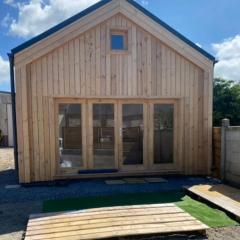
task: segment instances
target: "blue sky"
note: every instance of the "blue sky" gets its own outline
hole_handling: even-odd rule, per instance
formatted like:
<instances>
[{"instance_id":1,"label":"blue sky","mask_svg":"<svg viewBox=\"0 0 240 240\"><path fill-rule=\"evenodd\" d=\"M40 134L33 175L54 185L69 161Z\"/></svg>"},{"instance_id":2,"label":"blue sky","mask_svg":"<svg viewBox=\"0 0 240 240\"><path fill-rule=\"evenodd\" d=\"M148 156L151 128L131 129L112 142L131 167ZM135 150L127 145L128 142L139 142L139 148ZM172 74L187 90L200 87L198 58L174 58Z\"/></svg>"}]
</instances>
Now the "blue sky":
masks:
<instances>
[{"instance_id":1,"label":"blue sky","mask_svg":"<svg viewBox=\"0 0 240 240\"><path fill-rule=\"evenodd\" d=\"M215 76L219 76L239 81L240 77L240 13L239 15L240 4L240 0L144 0L136 0L141 4L164 21L195 43L199 44L203 48L215 56L219 61L215 68ZM0 0L0 90L10 90L8 69L7 54L11 49L43 31L67 18L97 1L97 0L26 0L19 1L14 0Z\"/></svg>"}]
</instances>

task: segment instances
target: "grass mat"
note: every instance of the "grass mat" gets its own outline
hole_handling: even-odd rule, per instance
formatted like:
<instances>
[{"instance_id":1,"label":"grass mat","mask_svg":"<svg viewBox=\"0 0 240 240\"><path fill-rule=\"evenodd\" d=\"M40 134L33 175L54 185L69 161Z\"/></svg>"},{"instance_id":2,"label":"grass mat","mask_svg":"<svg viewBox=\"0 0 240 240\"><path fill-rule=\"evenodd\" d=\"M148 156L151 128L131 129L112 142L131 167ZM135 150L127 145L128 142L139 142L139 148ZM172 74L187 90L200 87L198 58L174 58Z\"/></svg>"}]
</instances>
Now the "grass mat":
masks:
<instances>
[{"instance_id":1,"label":"grass mat","mask_svg":"<svg viewBox=\"0 0 240 240\"><path fill-rule=\"evenodd\" d=\"M170 191L171 192L151 193L125 194L105 196L89 197L73 198L58 200L52 200L44 201L43 206L43 212L53 212L84 209L101 207L120 206L144 204L165 203L174 203L181 208L196 218L210 227L234 226L239 224L232 219L224 212L197 201L186 195L182 192Z\"/></svg>"}]
</instances>

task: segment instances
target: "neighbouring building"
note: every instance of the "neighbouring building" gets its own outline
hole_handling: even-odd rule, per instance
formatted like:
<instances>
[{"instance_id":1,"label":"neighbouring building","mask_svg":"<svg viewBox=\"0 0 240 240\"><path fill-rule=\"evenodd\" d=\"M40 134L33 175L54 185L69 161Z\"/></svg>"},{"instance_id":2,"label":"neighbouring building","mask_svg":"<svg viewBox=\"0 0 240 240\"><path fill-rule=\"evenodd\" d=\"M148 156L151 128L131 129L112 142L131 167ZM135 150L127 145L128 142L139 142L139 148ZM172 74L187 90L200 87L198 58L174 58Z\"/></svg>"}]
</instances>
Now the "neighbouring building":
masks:
<instances>
[{"instance_id":1,"label":"neighbouring building","mask_svg":"<svg viewBox=\"0 0 240 240\"><path fill-rule=\"evenodd\" d=\"M0 147L12 147L13 145L13 135L12 116L12 108L11 97L11 93L3 91L0 91L0 127L2 138L1 136L0 143Z\"/></svg>"}]
</instances>

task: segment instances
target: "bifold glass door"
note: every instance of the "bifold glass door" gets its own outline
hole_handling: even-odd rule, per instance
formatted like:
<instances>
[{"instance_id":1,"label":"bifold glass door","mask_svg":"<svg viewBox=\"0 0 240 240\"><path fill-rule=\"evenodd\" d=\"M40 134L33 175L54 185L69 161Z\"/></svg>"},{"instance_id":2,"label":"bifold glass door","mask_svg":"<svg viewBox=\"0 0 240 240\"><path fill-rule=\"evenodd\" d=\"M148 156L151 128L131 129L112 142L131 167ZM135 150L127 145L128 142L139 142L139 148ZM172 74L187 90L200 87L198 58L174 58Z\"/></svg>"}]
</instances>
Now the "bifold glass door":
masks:
<instances>
[{"instance_id":1,"label":"bifold glass door","mask_svg":"<svg viewBox=\"0 0 240 240\"><path fill-rule=\"evenodd\" d=\"M152 171L170 168L176 163L176 124L177 120L176 115L176 101L140 100L98 100L66 101L60 100L57 103L57 139L58 143L57 147L59 167L62 173L77 173L81 170L107 170L111 169L119 171L143 171L147 170Z\"/></svg>"}]
</instances>

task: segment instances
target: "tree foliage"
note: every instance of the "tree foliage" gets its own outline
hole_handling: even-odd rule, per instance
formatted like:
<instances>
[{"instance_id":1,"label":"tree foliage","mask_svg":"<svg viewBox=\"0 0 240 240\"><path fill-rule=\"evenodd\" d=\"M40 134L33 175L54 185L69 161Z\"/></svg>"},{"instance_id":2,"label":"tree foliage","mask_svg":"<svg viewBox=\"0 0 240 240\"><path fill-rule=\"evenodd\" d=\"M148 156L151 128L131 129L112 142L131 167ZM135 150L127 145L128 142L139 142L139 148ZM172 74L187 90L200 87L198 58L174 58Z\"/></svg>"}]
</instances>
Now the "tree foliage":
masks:
<instances>
[{"instance_id":1,"label":"tree foliage","mask_svg":"<svg viewBox=\"0 0 240 240\"><path fill-rule=\"evenodd\" d=\"M215 78L214 81L213 112L213 125L216 126L221 126L221 120L224 118L229 118L230 120L230 124L234 126L240 126L240 84L233 81L220 78Z\"/></svg>"}]
</instances>

